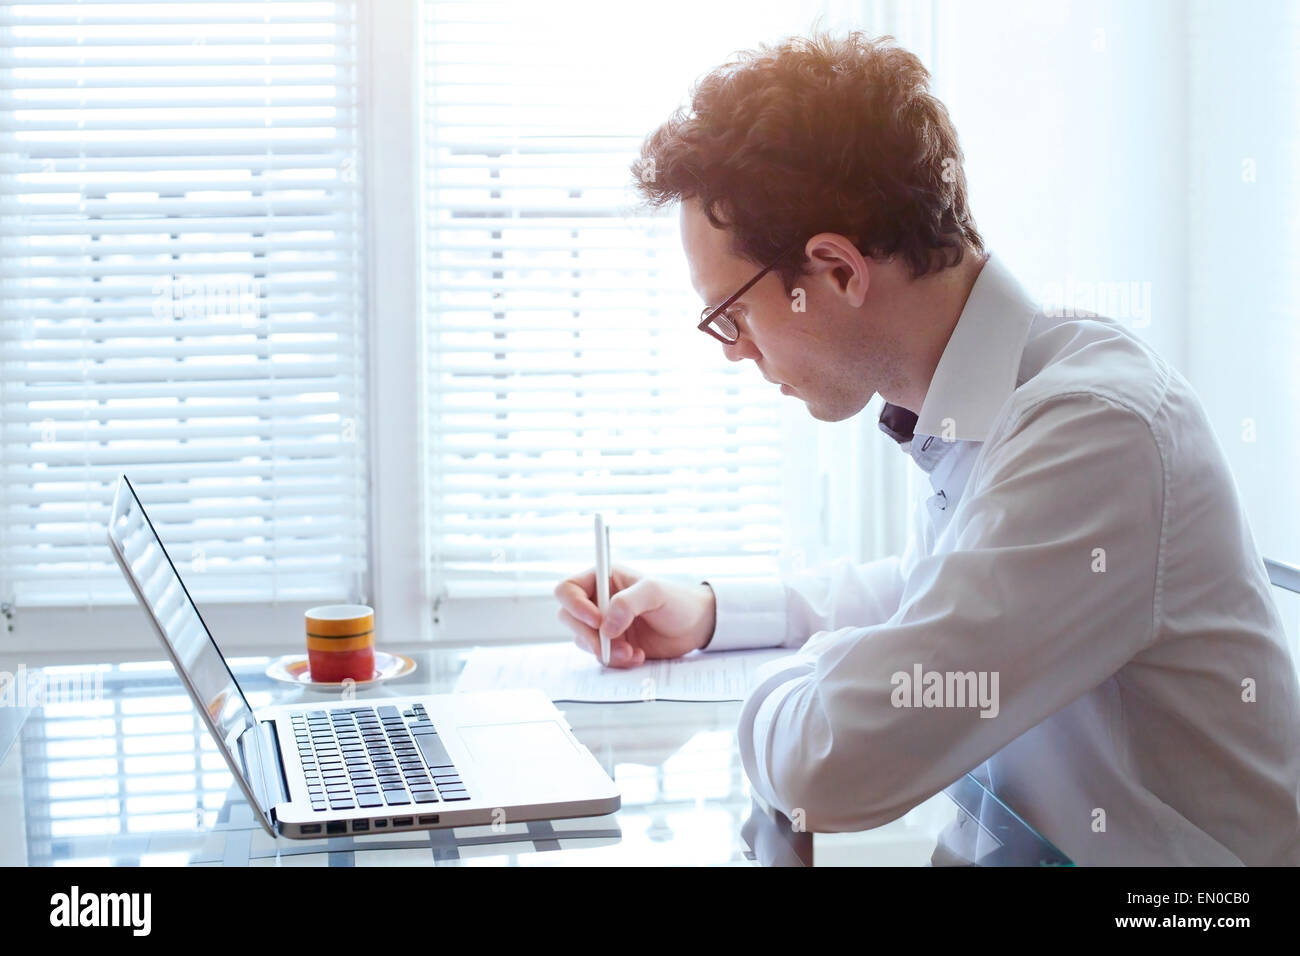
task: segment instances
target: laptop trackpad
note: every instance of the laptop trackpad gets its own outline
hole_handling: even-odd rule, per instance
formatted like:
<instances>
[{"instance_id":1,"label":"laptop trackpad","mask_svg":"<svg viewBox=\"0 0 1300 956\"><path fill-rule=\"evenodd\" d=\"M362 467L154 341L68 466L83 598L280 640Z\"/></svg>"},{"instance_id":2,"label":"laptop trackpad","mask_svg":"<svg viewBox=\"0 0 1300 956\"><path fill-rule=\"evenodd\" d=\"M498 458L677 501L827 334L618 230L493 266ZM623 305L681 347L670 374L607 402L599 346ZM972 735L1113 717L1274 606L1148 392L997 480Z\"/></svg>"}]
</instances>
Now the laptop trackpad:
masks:
<instances>
[{"instance_id":1,"label":"laptop trackpad","mask_svg":"<svg viewBox=\"0 0 1300 956\"><path fill-rule=\"evenodd\" d=\"M523 788L532 796L543 799L549 794L571 793L580 778L579 772L589 769L572 741L554 720L516 723L460 726L457 731L475 761L477 773L490 779L495 785L512 789Z\"/></svg>"}]
</instances>

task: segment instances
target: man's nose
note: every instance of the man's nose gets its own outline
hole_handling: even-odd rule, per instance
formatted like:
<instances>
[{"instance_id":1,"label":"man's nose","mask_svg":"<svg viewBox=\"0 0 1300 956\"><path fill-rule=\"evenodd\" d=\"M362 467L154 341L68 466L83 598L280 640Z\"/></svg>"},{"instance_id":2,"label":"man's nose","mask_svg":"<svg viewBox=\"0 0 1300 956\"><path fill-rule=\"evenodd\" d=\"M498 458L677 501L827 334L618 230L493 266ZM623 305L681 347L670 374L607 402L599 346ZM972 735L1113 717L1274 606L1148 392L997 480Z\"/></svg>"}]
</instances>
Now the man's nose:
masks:
<instances>
[{"instance_id":1,"label":"man's nose","mask_svg":"<svg viewBox=\"0 0 1300 956\"><path fill-rule=\"evenodd\" d=\"M738 362L754 356L754 352L751 345L749 345L743 335L734 343L724 343L723 348L724 354L727 359L733 362Z\"/></svg>"}]
</instances>

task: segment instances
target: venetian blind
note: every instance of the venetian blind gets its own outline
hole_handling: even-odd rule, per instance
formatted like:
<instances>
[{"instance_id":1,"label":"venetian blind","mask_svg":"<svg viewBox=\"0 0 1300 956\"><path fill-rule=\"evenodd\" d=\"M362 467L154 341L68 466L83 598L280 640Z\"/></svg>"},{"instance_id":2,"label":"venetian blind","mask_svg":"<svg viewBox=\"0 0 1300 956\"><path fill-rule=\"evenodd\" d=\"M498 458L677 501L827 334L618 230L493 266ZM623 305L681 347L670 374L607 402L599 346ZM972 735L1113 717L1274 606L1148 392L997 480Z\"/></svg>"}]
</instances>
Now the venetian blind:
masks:
<instances>
[{"instance_id":1,"label":"venetian blind","mask_svg":"<svg viewBox=\"0 0 1300 956\"><path fill-rule=\"evenodd\" d=\"M354 597L365 567L364 365L358 152L357 4L351 1L83 3L0 3L0 481L0 574L20 606L127 600L127 591L105 543L105 524L116 476L127 472L197 598L242 601Z\"/></svg>"},{"instance_id":2,"label":"venetian blind","mask_svg":"<svg viewBox=\"0 0 1300 956\"><path fill-rule=\"evenodd\" d=\"M660 45L655 37L688 12L671 3L629 33L607 33L610 14L598 5L567 3L560 10L522 3L429 1L423 6L424 280L426 526L435 596L508 596L548 591L559 575L592 562L592 513L602 510L614 528L614 558L651 571L764 568L781 547L783 470L778 392L751 368L727 363L718 344L695 329L702 304L691 290L673 215L648 215L629 187L641 138L681 102L692 78L720 55L686 56L711 32L704 11L688 37ZM757 7L748 30L772 31L777 15Z\"/></svg>"}]
</instances>

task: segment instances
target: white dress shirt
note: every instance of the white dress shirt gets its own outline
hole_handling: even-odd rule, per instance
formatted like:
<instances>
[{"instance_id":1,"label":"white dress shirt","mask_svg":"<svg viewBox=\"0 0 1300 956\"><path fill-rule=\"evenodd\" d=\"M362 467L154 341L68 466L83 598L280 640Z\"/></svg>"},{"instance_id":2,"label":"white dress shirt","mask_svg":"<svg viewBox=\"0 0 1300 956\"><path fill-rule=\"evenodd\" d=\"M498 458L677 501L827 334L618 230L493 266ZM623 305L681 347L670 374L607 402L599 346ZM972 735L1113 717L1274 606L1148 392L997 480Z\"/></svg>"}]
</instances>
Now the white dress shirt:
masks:
<instances>
[{"instance_id":1,"label":"white dress shirt","mask_svg":"<svg viewBox=\"0 0 1300 956\"><path fill-rule=\"evenodd\" d=\"M971 771L1026 821L1079 864L1300 864L1300 683L1269 582L1221 448L1188 381L1141 341L1111 319L1046 316L995 255L983 266L939 363L910 437L900 428L901 447L926 474L904 553L860 566L844 561L780 579L716 579L717 623L708 651L784 645L796 653L762 667L742 710L738 731L745 771L761 798L814 831L862 830L890 822ZM910 423L911 412L886 405L880 427ZM980 680L994 706L976 706L973 680Z\"/></svg>"}]
</instances>

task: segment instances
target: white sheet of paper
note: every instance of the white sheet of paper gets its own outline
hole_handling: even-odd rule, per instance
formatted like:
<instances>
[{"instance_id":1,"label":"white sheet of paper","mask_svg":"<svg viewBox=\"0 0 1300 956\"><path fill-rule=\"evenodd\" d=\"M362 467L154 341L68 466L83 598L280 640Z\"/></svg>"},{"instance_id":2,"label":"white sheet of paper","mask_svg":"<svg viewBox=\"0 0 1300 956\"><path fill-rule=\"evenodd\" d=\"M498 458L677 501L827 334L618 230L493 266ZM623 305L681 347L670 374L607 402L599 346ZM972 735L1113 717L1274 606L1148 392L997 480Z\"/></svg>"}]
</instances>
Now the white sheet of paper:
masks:
<instances>
[{"instance_id":1,"label":"white sheet of paper","mask_svg":"<svg viewBox=\"0 0 1300 956\"><path fill-rule=\"evenodd\" d=\"M648 700L709 701L744 700L752 673L768 661L796 653L788 648L715 652L694 652L680 659L646 662L635 668L604 668L594 656L568 643L473 648L455 686L454 692L534 688L542 690L553 701L588 702L622 702Z\"/></svg>"}]
</instances>

